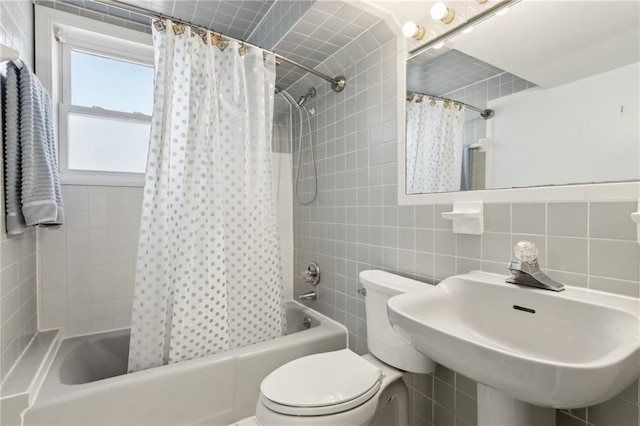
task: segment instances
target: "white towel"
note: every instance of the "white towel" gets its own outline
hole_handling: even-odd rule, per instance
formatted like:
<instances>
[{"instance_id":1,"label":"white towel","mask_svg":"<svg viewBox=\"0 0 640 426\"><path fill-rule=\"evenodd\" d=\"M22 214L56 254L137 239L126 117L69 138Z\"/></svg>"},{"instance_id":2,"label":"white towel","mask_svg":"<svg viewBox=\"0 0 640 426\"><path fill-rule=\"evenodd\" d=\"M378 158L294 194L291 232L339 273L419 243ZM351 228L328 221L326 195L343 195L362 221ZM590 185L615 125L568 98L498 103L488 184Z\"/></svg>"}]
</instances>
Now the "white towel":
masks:
<instances>
[{"instance_id":1,"label":"white towel","mask_svg":"<svg viewBox=\"0 0 640 426\"><path fill-rule=\"evenodd\" d=\"M38 225L58 225L64 222L64 209L62 200L54 134L51 102L48 94L35 75L25 65L20 69L10 62L7 67L5 115L5 185L7 218L6 222L8 235L23 233L27 226Z\"/></svg>"}]
</instances>

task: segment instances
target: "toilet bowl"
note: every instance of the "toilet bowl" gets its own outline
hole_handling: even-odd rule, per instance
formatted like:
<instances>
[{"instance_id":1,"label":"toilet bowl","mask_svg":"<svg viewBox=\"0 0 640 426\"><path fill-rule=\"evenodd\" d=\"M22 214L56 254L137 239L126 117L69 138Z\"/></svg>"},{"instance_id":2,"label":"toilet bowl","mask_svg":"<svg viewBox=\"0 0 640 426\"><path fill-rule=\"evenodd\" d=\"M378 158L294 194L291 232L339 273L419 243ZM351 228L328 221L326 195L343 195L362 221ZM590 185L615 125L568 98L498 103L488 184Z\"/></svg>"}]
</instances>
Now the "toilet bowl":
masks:
<instances>
[{"instance_id":1,"label":"toilet bowl","mask_svg":"<svg viewBox=\"0 0 640 426\"><path fill-rule=\"evenodd\" d=\"M409 424L408 393L402 378L403 371L425 373L434 372L435 363L414 349L394 332L388 320L386 308L387 300L394 295L425 289L426 284L380 271L363 271L360 275L360 281L366 290L365 303L367 322L368 347L371 353L361 356L347 349L311 355L293 360L270 373L261 383L259 400L256 409L256 422L260 425L364 425L405 426Z\"/></svg>"}]
</instances>

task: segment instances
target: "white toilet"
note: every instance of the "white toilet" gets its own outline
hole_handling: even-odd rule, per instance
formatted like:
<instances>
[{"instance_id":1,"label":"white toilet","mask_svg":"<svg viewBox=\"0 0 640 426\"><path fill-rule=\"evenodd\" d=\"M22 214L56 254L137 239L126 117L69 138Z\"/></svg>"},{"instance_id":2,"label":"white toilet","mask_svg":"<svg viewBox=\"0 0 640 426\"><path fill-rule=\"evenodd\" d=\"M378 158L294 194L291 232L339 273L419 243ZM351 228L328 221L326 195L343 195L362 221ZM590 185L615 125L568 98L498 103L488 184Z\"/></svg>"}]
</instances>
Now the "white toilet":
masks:
<instances>
[{"instance_id":1,"label":"white toilet","mask_svg":"<svg viewBox=\"0 0 640 426\"><path fill-rule=\"evenodd\" d=\"M402 379L402 371L429 373L434 371L435 363L408 345L393 330L387 317L387 301L390 297L404 293L424 289L425 284L381 271L369 270L360 273L360 281L366 290L365 299L368 347L371 353L361 357L347 349L302 357L277 368L263 380L255 419L260 426L273 425L364 425L405 426L409 424L408 398L407 389Z\"/></svg>"}]
</instances>

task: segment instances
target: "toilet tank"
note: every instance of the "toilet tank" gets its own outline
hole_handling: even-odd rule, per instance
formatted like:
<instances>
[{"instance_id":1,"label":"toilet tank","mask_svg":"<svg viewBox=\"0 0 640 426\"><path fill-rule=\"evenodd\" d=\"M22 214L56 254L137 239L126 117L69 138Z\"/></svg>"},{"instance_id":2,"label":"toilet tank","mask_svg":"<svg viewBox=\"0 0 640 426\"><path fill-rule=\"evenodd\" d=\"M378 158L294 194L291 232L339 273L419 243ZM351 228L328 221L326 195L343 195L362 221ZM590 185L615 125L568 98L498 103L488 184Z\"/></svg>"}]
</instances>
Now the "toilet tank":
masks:
<instances>
[{"instance_id":1,"label":"toilet tank","mask_svg":"<svg viewBox=\"0 0 640 426\"><path fill-rule=\"evenodd\" d=\"M379 270L368 270L360 272L360 282L366 290L365 301L368 349L376 357L382 361L401 370L417 373L430 373L435 371L436 363L414 349L394 331L388 319L387 308L387 302L390 297L408 292L428 289L430 285Z\"/></svg>"}]
</instances>

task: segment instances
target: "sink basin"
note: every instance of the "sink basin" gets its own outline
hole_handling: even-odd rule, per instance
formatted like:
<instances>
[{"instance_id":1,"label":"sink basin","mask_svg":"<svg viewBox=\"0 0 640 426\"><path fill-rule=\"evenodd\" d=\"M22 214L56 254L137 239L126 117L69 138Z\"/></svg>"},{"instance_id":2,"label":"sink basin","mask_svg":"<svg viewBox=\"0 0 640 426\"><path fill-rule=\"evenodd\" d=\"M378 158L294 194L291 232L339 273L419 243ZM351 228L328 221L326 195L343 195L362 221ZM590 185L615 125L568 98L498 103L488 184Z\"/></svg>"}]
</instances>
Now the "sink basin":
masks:
<instances>
[{"instance_id":1,"label":"sink basin","mask_svg":"<svg viewBox=\"0 0 640 426\"><path fill-rule=\"evenodd\" d=\"M504 283L505 276L478 272L446 278L438 285L422 291L395 296L388 301L388 315L394 329L418 350L438 363L522 401L544 407L573 408L595 404L612 398L640 376L640 300L571 286L559 293Z\"/></svg>"}]
</instances>

